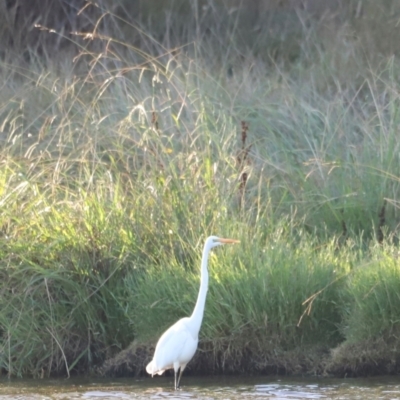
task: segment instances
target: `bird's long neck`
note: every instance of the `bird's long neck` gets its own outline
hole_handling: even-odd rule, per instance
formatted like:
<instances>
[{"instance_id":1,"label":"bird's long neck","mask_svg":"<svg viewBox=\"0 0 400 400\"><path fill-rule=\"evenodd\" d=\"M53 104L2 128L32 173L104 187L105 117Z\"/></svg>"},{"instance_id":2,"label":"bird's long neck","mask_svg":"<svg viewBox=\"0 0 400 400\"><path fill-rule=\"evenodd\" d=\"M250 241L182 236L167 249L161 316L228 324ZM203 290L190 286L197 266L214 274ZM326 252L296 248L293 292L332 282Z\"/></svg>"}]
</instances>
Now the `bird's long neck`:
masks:
<instances>
[{"instance_id":1,"label":"bird's long neck","mask_svg":"<svg viewBox=\"0 0 400 400\"><path fill-rule=\"evenodd\" d=\"M200 329L203 317L205 305L206 298L208 289L208 282L209 278L208 269L208 260L210 249L208 246L205 246L203 250L201 265L201 281L198 296L195 307L192 314L190 318L193 323L193 329L197 334Z\"/></svg>"}]
</instances>

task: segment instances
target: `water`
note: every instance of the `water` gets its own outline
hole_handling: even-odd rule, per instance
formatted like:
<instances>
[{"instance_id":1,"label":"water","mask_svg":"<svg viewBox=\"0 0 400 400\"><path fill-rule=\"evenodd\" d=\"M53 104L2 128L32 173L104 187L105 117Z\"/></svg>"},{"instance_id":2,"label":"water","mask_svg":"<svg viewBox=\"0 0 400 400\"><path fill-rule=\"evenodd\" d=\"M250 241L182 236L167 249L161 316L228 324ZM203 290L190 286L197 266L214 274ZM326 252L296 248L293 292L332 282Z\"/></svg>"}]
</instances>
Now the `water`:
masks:
<instances>
[{"instance_id":1,"label":"water","mask_svg":"<svg viewBox=\"0 0 400 400\"><path fill-rule=\"evenodd\" d=\"M242 377L205 378L183 377L182 390L176 391L172 390L173 381L172 377L164 377L136 379L92 380L37 380L33 381L5 380L0 381L0 400L114 400L118 399L127 400L153 399L154 400L171 399L190 400L198 399L211 400L253 400L260 399L265 400L334 399L339 400L374 399L389 400L400 399L400 378L346 379L287 379L260 376L248 378Z\"/></svg>"}]
</instances>

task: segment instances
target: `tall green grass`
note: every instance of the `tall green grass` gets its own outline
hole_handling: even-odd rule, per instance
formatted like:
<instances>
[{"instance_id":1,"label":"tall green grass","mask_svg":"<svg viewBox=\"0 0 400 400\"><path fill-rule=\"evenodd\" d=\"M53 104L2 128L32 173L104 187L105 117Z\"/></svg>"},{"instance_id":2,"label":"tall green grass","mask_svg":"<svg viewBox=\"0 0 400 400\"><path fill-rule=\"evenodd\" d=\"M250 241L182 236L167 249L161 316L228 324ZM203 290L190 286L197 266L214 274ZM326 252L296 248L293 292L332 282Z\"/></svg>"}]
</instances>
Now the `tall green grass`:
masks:
<instances>
[{"instance_id":1,"label":"tall green grass","mask_svg":"<svg viewBox=\"0 0 400 400\"><path fill-rule=\"evenodd\" d=\"M340 375L355 376L377 374L391 374L398 373L400 356L398 336L399 320L398 304L399 300L398 287L399 283L398 268L398 255L397 246L387 244L383 246L371 245L368 253L364 255L363 260L354 266L342 291L342 318L340 329L346 339L333 350L326 367L329 372Z\"/></svg>"},{"instance_id":2,"label":"tall green grass","mask_svg":"<svg viewBox=\"0 0 400 400\"><path fill-rule=\"evenodd\" d=\"M398 264L398 255L396 250L389 246L382 248L374 248L370 260L356 269L348 283L347 295L350 297L348 302L349 306L345 317L346 325L345 335L351 342L384 336L396 336L399 325L398 303L400 298L398 290L399 277Z\"/></svg>"},{"instance_id":3,"label":"tall green grass","mask_svg":"<svg viewBox=\"0 0 400 400\"><path fill-rule=\"evenodd\" d=\"M242 244L217 250L210 260L210 283L199 353L192 369L222 371L323 371L326 364L337 372L338 366L327 363L329 350L339 345L343 348L384 336L395 342L398 322L396 286L399 173L399 143L397 139L399 88L397 59L393 57L367 63L361 41L349 41L345 23L330 48L321 32L321 20L303 24L306 14L289 12L290 19L297 15L296 56L260 49L271 33L262 26L257 43L247 40L239 16L231 17L228 31L214 40L222 25L217 13L206 10L212 17L174 26L172 8L165 21L170 36L157 40L138 24L126 25L114 14L111 20L120 22L110 32L122 35L113 39L99 36L86 48L78 35L75 45L81 52L72 71L71 60L56 63L37 54L29 61L10 62L10 53L1 60L2 97L0 101L0 272L0 365L9 375L43 376L93 370L133 342L145 348L145 359L157 337L173 321L192 312L199 284L199 259L204 239L211 234L239 238ZM124 42L124 30L136 32L134 44ZM145 361L127 360L138 373ZM215 31L204 30L204 24L214 27Z\"/></svg>"}]
</instances>

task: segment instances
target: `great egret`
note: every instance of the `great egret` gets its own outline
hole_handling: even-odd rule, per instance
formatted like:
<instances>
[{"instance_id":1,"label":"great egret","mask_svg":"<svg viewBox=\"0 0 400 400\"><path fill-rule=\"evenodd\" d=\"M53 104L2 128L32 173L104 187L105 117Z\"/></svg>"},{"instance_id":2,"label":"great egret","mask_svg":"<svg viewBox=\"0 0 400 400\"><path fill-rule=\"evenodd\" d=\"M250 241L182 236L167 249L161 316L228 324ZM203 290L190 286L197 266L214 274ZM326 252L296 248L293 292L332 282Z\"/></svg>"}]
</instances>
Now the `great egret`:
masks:
<instances>
[{"instance_id":1,"label":"great egret","mask_svg":"<svg viewBox=\"0 0 400 400\"><path fill-rule=\"evenodd\" d=\"M198 336L203 317L208 286L208 271L207 266L210 249L220 245L232 243L239 243L239 240L219 238L215 236L211 236L206 239L203 251L201 265L201 282L197 300L192 315L181 319L164 332L157 343L153 360L146 366L146 371L153 376L156 374L162 375L165 370L173 368L175 377L175 391L179 388L180 379L187 364L192 358L196 351L198 343ZM177 377L179 368L180 370L178 380Z\"/></svg>"}]
</instances>

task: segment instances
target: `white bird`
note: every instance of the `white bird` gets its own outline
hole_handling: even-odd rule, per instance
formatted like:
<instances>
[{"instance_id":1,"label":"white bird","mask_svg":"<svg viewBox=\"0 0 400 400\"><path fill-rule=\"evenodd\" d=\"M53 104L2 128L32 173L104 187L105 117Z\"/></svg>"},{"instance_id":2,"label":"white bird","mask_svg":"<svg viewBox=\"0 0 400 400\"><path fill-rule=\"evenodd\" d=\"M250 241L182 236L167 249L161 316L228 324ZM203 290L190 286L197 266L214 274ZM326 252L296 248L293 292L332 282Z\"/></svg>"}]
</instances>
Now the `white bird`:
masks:
<instances>
[{"instance_id":1,"label":"white bird","mask_svg":"<svg viewBox=\"0 0 400 400\"><path fill-rule=\"evenodd\" d=\"M146 366L146 371L153 376L156 374L161 375L168 369L174 369L175 381L175 390L179 389L180 380L185 367L195 354L198 344L198 336L203 317L208 286L208 268L207 268L209 253L212 248L221 245L231 243L239 243L239 241L234 239L225 239L214 236L210 236L206 240L203 251L201 265L201 282L197 300L192 315L181 319L164 332L157 343L154 356L151 362ZM178 380L177 378L179 369L180 370Z\"/></svg>"}]
</instances>

